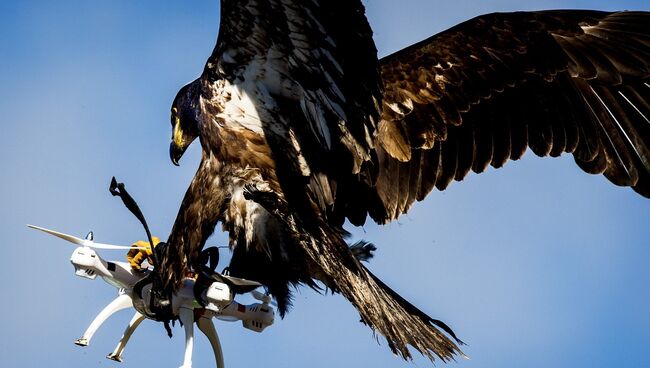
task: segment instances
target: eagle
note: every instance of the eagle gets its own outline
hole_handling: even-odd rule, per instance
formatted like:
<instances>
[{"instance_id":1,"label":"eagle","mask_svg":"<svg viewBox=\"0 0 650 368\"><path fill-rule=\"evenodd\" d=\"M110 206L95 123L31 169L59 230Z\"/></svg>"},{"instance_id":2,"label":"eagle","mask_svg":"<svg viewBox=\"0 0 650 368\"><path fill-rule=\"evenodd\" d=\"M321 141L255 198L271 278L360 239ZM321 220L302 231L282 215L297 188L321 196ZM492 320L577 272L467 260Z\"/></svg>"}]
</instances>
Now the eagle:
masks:
<instances>
[{"instance_id":1,"label":"eagle","mask_svg":"<svg viewBox=\"0 0 650 368\"><path fill-rule=\"evenodd\" d=\"M170 158L176 166L189 145L198 138L203 149L199 167L183 199L158 267L164 290L174 291L187 271L197 267L200 252L218 223L228 232L232 258L228 268L231 275L259 281L276 300L282 317L291 306L291 290L301 285L342 294L358 310L362 322L386 339L391 351L407 360L411 358L409 346L430 359L447 361L461 355L461 342L447 325L426 315L373 275L348 244L345 226L362 226L368 218L382 225L396 219L435 189L442 192L453 182L522 157L529 148L535 155L556 157L571 152L578 167L589 174L602 174L615 185L630 187L643 197L650 198L650 13L561 10L486 14L467 21L379 60L361 0L221 0L220 27L215 47L199 78L180 89L172 105Z\"/></svg>"}]
</instances>

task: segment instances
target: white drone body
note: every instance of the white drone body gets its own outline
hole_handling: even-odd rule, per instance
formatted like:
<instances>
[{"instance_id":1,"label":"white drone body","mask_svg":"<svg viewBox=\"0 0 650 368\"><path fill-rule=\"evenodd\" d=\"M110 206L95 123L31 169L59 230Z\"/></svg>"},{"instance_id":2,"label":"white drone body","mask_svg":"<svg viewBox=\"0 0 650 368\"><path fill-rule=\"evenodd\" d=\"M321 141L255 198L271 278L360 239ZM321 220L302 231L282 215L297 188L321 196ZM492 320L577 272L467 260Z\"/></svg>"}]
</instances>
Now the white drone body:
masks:
<instances>
[{"instance_id":1,"label":"white drone body","mask_svg":"<svg viewBox=\"0 0 650 368\"><path fill-rule=\"evenodd\" d=\"M203 301L206 307L202 307L194 298L194 279L187 278L178 292L172 296L172 311L182 322L185 332L185 352L182 368L192 368L193 326L195 322L201 331L206 335L213 349L217 367L224 368L223 355L217 333L212 321L212 317L228 321L236 321L241 320L244 327L260 333L274 322L274 309L269 305L271 297L256 291L251 292L252 296L262 302L249 305L242 305L234 301L234 295L227 283L213 282L203 294ZM118 289L118 296L98 314L80 338L74 341L78 346L87 346L98 328L115 312L128 308L133 308L133 299L140 297L134 294L133 288L136 283L147 275L148 271L134 271L128 262L105 261L94 249L142 249L137 247L119 246L94 243L92 231L83 239L36 226L27 225L31 228L45 232L81 246L74 250L70 260L74 267L76 275L93 280L99 275L109 284ZM136 311L115 348L106 358L121 362L123 351L131 335L146 317L142 314ZM222 276L238 285L262 286L257 282L226 276ZM142 300L148 304L151 286L147 284L142 291ZM201 310L200 317L195 319L194 309Z\"/></svg>"}]
</instances>

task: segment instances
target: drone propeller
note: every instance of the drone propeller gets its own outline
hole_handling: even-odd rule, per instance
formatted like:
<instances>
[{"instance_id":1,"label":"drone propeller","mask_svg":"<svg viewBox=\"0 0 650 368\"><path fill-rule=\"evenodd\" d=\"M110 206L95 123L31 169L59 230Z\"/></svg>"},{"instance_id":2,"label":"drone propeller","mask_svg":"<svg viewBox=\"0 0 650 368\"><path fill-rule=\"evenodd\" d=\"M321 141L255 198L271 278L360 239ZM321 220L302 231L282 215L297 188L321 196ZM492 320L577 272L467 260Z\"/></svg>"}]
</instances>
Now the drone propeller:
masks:
<instances>
[{"instance_id":1,"label":"drone propeller","mask_svg":"<svg viewBox=\"0 0 650 368\"><path fill-rule=\"evenodd\" d=\"M147 248L140 247L124 246L107 244L99 243L95 243L92 239L94 238L91 231L86 237L86 239L82 239L71 235L66 234L40 227L32 225L26 225L30 228L38 230L55 236L77 245L91 248L113 250L122 250L139 249L143 250Z\"/></svg>"}]
</instances>

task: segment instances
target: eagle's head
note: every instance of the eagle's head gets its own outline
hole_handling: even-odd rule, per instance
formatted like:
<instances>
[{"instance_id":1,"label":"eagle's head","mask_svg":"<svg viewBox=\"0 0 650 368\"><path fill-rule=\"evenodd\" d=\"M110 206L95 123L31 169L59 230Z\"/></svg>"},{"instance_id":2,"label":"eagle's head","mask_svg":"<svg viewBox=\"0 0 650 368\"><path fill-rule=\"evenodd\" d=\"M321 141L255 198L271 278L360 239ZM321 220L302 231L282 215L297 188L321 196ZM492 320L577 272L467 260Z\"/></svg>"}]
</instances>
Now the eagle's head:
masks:
<instances>
[{"instance_id":1,"label":"eagle's head","mask_svg":"<svg viewBox=\"0 0 650 368\"><path fill-rule=\"evenodd\" d=\"M174 100L171 110L171 115L172 135L170 147L170 158L173 164L179 166L178 162L188 147L199 136L199 117L200 113L199 100L200 82L198 79L181 88Z\"/></svg>"}]
</instances>

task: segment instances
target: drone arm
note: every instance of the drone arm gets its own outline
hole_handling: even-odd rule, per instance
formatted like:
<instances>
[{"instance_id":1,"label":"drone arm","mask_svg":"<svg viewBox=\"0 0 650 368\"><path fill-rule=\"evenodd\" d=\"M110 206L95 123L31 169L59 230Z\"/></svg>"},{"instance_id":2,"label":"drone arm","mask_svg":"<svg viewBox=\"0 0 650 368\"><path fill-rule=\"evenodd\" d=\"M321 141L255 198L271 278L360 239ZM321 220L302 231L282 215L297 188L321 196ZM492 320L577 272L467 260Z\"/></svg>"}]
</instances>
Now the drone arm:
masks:
<instances>
[{"instance_id":1,"label":"drone arm","mask_svg":"<svg viewBox=\"0 0 650 368\"><path fill-rule=\"evenodd\" d=\"M114 313L123 309L133 306L131 297L126 294L121 294L110 303L99 313L85 332L82 337L76 340L75 344L82 346L87 346L98 328Z\"/></svg>"},{"instance_id":2,"label":"drone arm","mask_svg":"<svg viewBox=\"0 0 650 368\"><path fill-rule=\"evenodd\" d=\"M194 313L193 309L188 308L182 305L179 309L179 316L180 320L183 324L185 332L185 351L183 365L179 368L191 368L192 366L193 335Z\"/></svg>"},{"instance_id":3,"label":"drone arm","mask_svg":"<svg viewBox=\"0 0 650 368\"><path fill-rule=\"evenodd\" d=\"M216 318L231 317L242 322L244 327L256 332L262 332L267 327L274 323L274 310L266 302L262 303L256 303L249 305L242 305L235 301L230 304L221 310L220 315Z\"/></svg>"},{"instance_id":4,"label":"drone arm","mask_svg":"<svg viewBox=\"0 0 650 368\"><path fill-rule=\"evenodd\" d=\"M107 358L115 361L122 362L122 355L123 351L131 336L135 330L146 317L136 311L133 317L127 326L121 338L113 352L107 355Z\"/></svg>"},{"instance_id":5,"label":"drone arm","mask_svg":"<svg viewBox=\"0 0 650 368\"><path fill-rule=\"evenodd\" d=\"M196 322L200 330L205 334L209 341L213 349L214 354L217 368L225 368L222 351L219 338L211 318L201 317Z\"/></svg>"}]
</instances>

